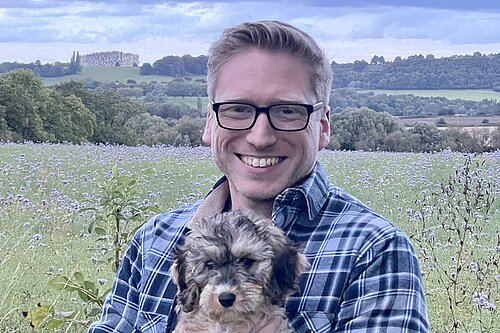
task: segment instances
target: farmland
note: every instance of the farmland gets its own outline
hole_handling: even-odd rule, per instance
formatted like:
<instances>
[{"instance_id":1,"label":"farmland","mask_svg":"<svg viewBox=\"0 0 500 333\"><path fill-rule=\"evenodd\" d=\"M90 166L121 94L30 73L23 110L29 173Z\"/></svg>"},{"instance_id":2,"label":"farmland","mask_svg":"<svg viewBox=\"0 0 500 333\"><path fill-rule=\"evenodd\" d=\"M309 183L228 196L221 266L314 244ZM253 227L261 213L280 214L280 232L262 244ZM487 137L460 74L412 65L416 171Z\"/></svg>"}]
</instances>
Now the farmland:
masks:
<instances>
[{"instance_id":1,"label":"farmland","mask_svg":"<svg viewBox=\"0 0 500 333\"><path fill-rule=\"evenodd\" d=\"M20 144L0 143L0 251L4 254L0 260L0 331L24 333L33 332L21 313L41 303L53 304L59 311L81 308L81 302L76 296L51 289L47 285L50 274L80 272L109 288L114 273L93 261L96 235L86 233L91 218L78 210L98 200L101 194L98 184L108 177L114 164L123 175L139 174L139 197L165 211L201 198L221 174L214 165L208 148L139 147L48 144ZM465 156L447 151L431 154L382 153L322 151L319 157L334 183L366 202L408 233L419 245L419 218L431 208L422 205L439 189L439 185L464 170ZM485 193L498 197L500 193L500 156L498 152L477 157L473 160L479 164L468 179L468 186L473 186L479 181L484 192L474 213L474 232L480 234L481 241L474 257L467 257L463 272L465 300L460 308L460 318L467 329L459 332L480 331L481 325L490 328L490 332L500 332L499 314L474 305L473 293L478 289L477 271L469 269L474 261L484 270L487 265L483 264L489 255L498 256L497 239L500 216L500 202L487 203L490 207L486 215L481 209ZM446 293L439 275L428 261L421 258L430 319L435 332L443 332L450 324ZM447 266L452 265L453 243L445 246L439 246L436 254ZM497 282L489 287L489 304L500 304L500 293ZM85 332L84 325L74 324L67 332ZM142 176L142 169L154 168L154 173ZM436 233L436 242L439 242L439 230L433 229Z\"/></svg>"},{"instance_id":2,"label":"farmland","mask_svg":"<svg viewBox=\"0 0 500 333\"><path fill-rule=\"evenodd\" d=\"M158 75L140 75L140 67L83 67L81 73L59 77L51 78L43 78L44 85L52 85L73 80L82 81L89 79L105 83L115 82L116 81L124 83L130 79L139 83L143 82L148 83L153 81L162 82L168 82L175 78L173 77Z\"/></svg>"},{"instance_id":3,"label":"farmland","mask_svg":"<svg viewBox=\"0 0 500 333\"><path fill-rule=\"evenodd\" d=\"M412 95L424 97L444 97L448 99L462 99L467 100L480 101L484 99L492 99L500 102L500 93L493 90L475 89L454 89L452 90L424 89L422 90L359 90L359 92L372 92L376 94L397 95Z\"/></svg>"},{"instance_id":4,"label":"farmland","mask_svg":"<svg viewBox=\"0 0 500 333\"><path fill-rule=\"evenodd\" d=\"M472 128L483 127L489 127L500 126L500 116L460 116L447 116L425 117L400 117L399 120L403 125L408 126L413 126L419 122L432 124L436 124L440 119L443 119L449 127L468 127Z\"/></svg>"}]
</instances>

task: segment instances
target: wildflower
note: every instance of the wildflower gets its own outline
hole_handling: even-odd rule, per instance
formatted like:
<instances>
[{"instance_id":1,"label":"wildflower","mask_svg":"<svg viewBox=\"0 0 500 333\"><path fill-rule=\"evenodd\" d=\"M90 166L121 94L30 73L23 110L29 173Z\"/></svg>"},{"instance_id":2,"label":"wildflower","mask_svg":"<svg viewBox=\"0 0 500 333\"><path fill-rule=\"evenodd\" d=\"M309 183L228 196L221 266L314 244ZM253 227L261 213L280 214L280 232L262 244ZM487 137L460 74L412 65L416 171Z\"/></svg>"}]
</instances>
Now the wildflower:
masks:
<instances>
[{"instance_id":1,"label":"wildflower","mask_svg":"<svg viewBox=\"0 0 500 333\"><path fill-rule=\"evenodd\" d=\"M478 263L476 261L472 261L470 265L471 270L474 271L478 271Z\"/></svg>"},{"instance_id":2,"label":"wildflower","mask_svg":"<svg viewBox=\"0 0 500 333\"><path fill-rule=\"evenodd\" d=\"M492 311L496 310L496 306L495 304L491 302L487 302L485 306L483 307L486 309Z\"/></svg>"},{"instance_id":3,"label":"wildflower","mask_svg":"<svg viewBox=\"0 0 500 333\"><path fill-rule=\"evenodd\" d=\"M100 285L104 285L107 281L107 279L105 278L98 278L97 281Z\"/></svg>"},{"instance_id":4,"label":"wildflower","mask_svg":"<svg viewBox=\"0 0 500 333\"><path fill-rule=\"evenodd\" d=\"M474 304L478 307L484 307L489 303L489 299L487 294L485 292L481 291L476 291L475 293L474 291L472 298L473 304Z\"/></svg>"},{"instance_id":5,"label":"wildflower","mask_svg":"<svg viewBox=\"0 0 500 333\"><path fill-rule=\"evenodd\" d=\"M37 232L34 236L33 234L33 239L37 241L41 240L42 239L42 235L38 233Z\"/></svg>"},{"instance_id":6,"label":"wildflower","mask_svg":"<svg viewBox=\"0 0 500 333\"><path fill-rule=\"evenodd\" d=\"M421 220L423 217L421 212L417 210L415 211L413 216L414 220Z\"/></svg>"}]
</instances>

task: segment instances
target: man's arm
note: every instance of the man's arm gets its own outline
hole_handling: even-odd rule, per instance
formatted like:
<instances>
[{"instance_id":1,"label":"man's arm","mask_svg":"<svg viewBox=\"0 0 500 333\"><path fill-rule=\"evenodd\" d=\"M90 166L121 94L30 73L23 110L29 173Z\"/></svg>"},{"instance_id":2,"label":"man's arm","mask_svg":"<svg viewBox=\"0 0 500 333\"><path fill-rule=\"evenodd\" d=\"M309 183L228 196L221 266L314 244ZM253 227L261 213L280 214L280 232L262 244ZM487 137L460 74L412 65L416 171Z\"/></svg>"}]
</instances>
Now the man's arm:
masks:
<instances>
[{"instance_id":1,"label":"man's arm","mask_svg":"<svg viewBox=\"0 0 500 333\"><path fill-rule=\"evenodd\" d=\"M409 240L402 232L397 231L378 240L361 253L351 274L349 283L343 294L343 299L336 323L334 323L334 332L404 332L409 333L428 332L429 328L423 290L421 274L417 258Z\"/></svg>"},{"instance_id":2,"label":"man's arm","mask_svg":"<svg viewBox=\"0 0 500 333\"><path fill-rule=\"evenodd\" d=\"M111 292L105 301L101 320L94 323L89 328L88 333L134 332L134 322L137 317L139 297L138 287L140 282L142 270L142 258L140 238L140 232L131 241L119 267Z\"/></svg>"}]
</instances>

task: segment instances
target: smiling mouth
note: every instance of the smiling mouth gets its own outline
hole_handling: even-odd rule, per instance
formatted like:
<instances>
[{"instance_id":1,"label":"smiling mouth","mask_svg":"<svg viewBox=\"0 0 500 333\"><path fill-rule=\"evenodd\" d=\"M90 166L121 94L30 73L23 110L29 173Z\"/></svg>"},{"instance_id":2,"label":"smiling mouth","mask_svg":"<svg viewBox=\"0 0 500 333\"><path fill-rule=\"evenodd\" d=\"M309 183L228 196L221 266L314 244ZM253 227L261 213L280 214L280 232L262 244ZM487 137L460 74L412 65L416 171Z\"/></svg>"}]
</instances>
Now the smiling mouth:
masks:
<instances>
[{"instance_id":1,"label":"smiling mouth","mask_svg":"<svg viewBox=\"0 0 500 333\"><path fill-rule=\"evenodd\" d=\"M276 165L280 163L280 162L284 160L284 158L278 157L271 157L261 158L246 156L240 156L241 161L247 165L250 166L259 168L263 168Z\"/></svg>"}]
</instances>

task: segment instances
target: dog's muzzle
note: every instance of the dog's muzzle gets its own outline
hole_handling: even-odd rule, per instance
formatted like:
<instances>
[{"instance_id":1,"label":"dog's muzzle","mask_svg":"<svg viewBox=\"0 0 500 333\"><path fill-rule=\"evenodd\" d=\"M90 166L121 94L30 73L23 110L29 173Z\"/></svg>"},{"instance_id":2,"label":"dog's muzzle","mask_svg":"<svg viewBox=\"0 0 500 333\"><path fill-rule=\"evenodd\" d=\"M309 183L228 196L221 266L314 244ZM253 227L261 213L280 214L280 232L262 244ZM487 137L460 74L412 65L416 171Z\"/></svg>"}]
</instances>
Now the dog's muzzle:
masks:
<instances>
[{"instance_id":1,"label":"dog's muzzle","mask_svg":"<svg viewBox=\"0 0 500 333\"><path fill-rule=\"evenodd\" d=\"M223 307L228 308L232 306L233 305L236 298L236 296L232 293L228 292L224 292L219 295L219 302Z\"/></svg>"}]
</instances>

